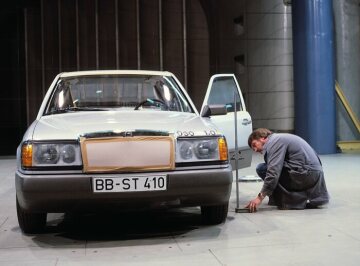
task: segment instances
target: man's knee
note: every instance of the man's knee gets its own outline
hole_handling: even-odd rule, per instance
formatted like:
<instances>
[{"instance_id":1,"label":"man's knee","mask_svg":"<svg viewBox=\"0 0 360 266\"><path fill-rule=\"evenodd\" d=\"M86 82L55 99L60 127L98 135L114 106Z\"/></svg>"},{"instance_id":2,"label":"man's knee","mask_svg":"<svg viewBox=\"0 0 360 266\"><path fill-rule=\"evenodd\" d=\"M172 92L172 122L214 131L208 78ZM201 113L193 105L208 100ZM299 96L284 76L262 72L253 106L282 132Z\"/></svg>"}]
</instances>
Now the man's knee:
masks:
<instances>
[{"instance_id":1,"label":"man's knee","mask_svg":"<svg viewBox=\"0 0 360 266\"><path fill-rule=\"evenodd\" d=\"M267 164L265 163L261 163L259 164L258 164L256 168L256 173L257 171L258 176L264 180L266 176L267 168Z\"/></svg>"}]
</instances>

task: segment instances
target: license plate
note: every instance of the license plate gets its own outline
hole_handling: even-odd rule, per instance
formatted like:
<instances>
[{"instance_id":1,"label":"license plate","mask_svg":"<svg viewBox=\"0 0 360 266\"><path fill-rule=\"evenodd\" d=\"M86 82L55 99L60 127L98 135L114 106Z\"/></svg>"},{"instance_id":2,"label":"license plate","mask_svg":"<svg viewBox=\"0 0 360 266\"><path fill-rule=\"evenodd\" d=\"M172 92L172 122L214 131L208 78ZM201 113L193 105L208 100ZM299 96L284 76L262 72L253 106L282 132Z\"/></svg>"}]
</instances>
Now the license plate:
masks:
<instances>
[{"instance_id":1,"label":"license plate","mask_svg":"<svg viewBox=\"0 0 360 266\"><path fill-rule=\"evenodd\" d=\"M138 176L112 177L104 177L100 178L96 177L93 178L93 192L125 192L148 191L161 191L167 189L167 175L154 175L152 176Z\"/></svg>"}]
</instances>

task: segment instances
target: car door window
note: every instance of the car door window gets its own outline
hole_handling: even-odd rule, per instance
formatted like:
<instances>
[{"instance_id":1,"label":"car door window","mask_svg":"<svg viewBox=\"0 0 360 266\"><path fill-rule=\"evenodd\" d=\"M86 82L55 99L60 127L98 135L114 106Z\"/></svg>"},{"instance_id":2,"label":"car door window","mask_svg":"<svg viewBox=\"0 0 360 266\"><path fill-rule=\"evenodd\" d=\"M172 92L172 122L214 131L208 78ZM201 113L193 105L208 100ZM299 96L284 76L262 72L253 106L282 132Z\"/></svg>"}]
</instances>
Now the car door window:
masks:
<instances>
[{"instance_id":1,"label":"car door window","mask_svg":"<svg viewBox=\"0 0 360 266\"><path fill-rule=\"evenodd\" d=\"M243 110L238 90L234 80L233 77L217 77L213 82L211 91L210 92L208 100L208 104L212 105L215 104L226 104L227 112L234 112L234 92L236 95L236 110L239 111Z\"/></svg>"}]
</instances>

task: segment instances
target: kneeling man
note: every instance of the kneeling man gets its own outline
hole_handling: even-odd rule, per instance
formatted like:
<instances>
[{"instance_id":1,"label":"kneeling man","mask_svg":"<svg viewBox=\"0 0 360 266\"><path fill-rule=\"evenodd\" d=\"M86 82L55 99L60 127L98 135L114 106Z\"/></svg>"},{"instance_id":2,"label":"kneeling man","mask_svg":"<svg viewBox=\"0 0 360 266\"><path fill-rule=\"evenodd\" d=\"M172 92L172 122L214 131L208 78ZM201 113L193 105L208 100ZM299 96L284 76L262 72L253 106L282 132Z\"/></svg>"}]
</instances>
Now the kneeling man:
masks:
<instances>
[{"instance_id":1,"label":"kneeling man","mask_svg":"<svg viewBox=\"0 0 360 266\"><path fill-rule=\"evenodd\" d=\"M249 146L256 152L263 153L265 162L258 165L256 170L258 174L264 181L263 187L257 197L249 202L246 207L251 212L255 212L265 197L269 195L269 204L276 205L280 209L294 209L315 208L329 202L329 197L320 160L313 148L304 140L296 135L284 133L274 133L265 128L259 128L251 133L248 140Z\"/></svg>"}]
</instances>

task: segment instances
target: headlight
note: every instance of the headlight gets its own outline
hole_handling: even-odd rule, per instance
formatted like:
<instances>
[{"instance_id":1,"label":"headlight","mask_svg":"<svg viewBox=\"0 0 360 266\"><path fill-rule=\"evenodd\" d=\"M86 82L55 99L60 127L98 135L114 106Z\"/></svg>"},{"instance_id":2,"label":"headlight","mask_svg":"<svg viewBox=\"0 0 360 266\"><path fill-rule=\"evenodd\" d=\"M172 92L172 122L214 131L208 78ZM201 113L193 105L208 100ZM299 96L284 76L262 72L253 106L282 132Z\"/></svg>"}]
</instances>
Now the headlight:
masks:
<instances>
[{"instance_id":1,"label":"headlight","mask_svg":"<svg viewBox=\"0 0 360 266\"><path fill-rule=\"evenodd\" d=\"M73 163L76 159L76 147L75 149L74 145L65 145L61 148L60 152L60 156L61 155L64 162L69 164Z\"/></svg>"},{"instance_id":2,"label":"headlight","mask_svg":"<svg viewBox=\"0 0 360 266\"><path fill-rule=\"evenodd\" d=\"M26 168L42 166L81 166L82 164L80 149L79 143L75 143L37 142L25 142L22 147L21 157L22 166Z\"/></svg>"},{"instance_id":3,"label":"headlight","mask_svg":"<svg viewBox=\"0 0 360 266\"><path fill-rule=\"evenodd\" d=\"M41 145L36 145L32 146L34 147L35 156L33 157L36 163L40 165L45 164L56 164L59 160L60 156L59 151L59 146L54 144L39 144Z\"/></svg>"},{"instance_id":4,"label":"headlight","mask_svg":"<svg viewBox=\"0 0 360 266\"><path fill-rule=\"evenodd\" d=\"M176 162L182 162L205 161L224 161L228 160L228 152L226 142L223 137L209 137L207 138L190 138L178 139L177 141L176 158Z\"/></svg>"},{"instance_id":5,"label":"headlight","mask_svg":"<svg viewBox=\"0 0 360 266\"><path fill-rule=\"evenodd\" d=\"M186 160L188 160L192 158L193 156L193 143L187 141L183 141L179 146L179 152L181 159Z\"/></svg>"}]
</instances>

